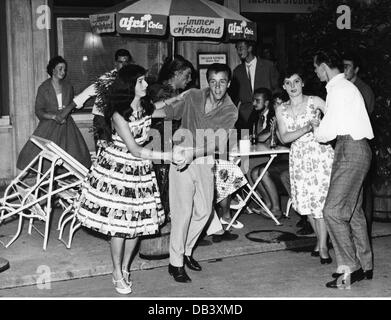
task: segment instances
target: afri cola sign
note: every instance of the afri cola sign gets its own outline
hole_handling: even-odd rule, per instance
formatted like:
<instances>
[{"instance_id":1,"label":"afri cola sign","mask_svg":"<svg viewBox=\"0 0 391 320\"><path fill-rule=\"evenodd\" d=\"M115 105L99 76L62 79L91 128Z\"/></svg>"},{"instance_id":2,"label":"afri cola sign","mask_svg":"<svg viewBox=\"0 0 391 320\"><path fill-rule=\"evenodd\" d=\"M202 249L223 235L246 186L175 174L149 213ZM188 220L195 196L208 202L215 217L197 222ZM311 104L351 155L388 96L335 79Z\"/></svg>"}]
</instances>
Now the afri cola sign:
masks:
<instances>
[{"instance_id":1,"label":"afri cola sign","mask_svg":"<svg viewBox=\"0 0 391 320\"><path fill-rule=\"evenodd\" d=\"M117 15L117 32L123 34L131 34L154 35L158 35L160 36L165 35L166 31L167 23L167 17L162 15L138 14L121 14L121 13Z\"/></svg>"},{"instance_id":2,"label":"afri cola sign","mask_svg":"<svg viewBox=\"0 0 391 320\"><path fill-rule=\"evenodd\" d=\"M237 40L241 39L250 40L256 41L256 24L252 22L247 21L227 20L227 36L229 40Z\"/></svg>"}]
</instances>

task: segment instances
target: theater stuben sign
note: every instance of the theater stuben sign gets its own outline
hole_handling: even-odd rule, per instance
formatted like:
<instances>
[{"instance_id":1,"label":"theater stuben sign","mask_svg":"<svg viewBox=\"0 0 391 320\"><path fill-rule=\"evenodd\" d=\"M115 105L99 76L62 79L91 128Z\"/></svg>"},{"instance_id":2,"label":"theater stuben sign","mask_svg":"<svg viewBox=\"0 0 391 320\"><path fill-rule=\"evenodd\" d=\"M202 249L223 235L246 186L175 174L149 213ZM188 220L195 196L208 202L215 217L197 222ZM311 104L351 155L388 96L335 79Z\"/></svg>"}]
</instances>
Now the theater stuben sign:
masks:
<instances>
[{"instance_id":1,"label":"theater stuben sign","mask_svg":"<svg viewBox=\"0 0 391 320\"><path fill-rule=\"evenodd\" d=\"M279 13L306 13L310 12L326 0L241 0L241 12Z\"/></svg>"}]
</instances>

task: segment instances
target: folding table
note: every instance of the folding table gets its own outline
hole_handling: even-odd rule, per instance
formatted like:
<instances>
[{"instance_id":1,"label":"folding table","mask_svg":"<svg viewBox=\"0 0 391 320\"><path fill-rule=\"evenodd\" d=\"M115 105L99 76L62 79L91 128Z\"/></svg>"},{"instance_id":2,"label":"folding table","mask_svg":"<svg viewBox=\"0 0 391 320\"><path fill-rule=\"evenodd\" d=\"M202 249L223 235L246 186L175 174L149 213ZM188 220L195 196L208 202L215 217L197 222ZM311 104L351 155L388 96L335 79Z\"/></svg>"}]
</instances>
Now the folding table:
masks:
<instances>
[{"instance_id":1,"label":"folding table","mask_svg":"<svg viewBox=\"0 0 391 320\"><path fill-rule=\"evenodd\" d=\"M274 148L270 148L267 144L259 143L260 144L251 145L249 149L241 150L237 145L232 148L229 153L230 158L240 157L237 163L242 162L243 165L243 160L247 160L245 163L248 163L248 158L256 156L271 156L259 176L252 186L249 182L249 191L247 195L243 201L243 205L238 208L226 229L229 230L237 218L240 213L252 196L254 196L259 203L267 213L274 221L278 225L282 225L275 217L256 192L256 188L261 181L263 177L273 161L277 156L279 154L289 153L289 148L281 146L278 146Z\"/></svg>"}]
</instances>

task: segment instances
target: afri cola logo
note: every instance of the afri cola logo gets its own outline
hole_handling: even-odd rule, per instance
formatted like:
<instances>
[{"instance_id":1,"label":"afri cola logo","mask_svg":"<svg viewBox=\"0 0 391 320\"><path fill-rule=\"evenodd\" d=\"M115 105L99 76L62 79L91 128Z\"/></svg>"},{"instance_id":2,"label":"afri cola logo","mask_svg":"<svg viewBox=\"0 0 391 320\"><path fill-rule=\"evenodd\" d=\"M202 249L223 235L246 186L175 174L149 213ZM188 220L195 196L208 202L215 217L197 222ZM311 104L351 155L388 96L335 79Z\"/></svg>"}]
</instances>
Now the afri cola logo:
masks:
<instances>
[{"instance_id":1,"label":"afri cola logo","mask_svg":"<svg viewBox=\"0 0 391 320\"><path fill-rule=\"evenodd\" d=\"M152 15L148 14L147 14L138 19L137 20L134 16L128 17L122 17L119 22L120 29L121 28L128 30L126 31L131 31L133 27L133 29L145 29L145 32L148 33L151 31L156 30L163 30L163 24L158 22L154 22L152 19Z\"/></svg>"},{"instance_id":2,"label":"afri cola logo","mask_svg":"<svg viewBox=\"0 0 391 320\"><path fill-rule=\"evenodd\" d=\"M246 21L242 21L239 25L237 22L233 22L228 25L228 33L232 35L232 36L239 35L249 36L253 36L254 34L254 30L248 27L247 28L247 23Z\"/></svg>"}]
</instances>

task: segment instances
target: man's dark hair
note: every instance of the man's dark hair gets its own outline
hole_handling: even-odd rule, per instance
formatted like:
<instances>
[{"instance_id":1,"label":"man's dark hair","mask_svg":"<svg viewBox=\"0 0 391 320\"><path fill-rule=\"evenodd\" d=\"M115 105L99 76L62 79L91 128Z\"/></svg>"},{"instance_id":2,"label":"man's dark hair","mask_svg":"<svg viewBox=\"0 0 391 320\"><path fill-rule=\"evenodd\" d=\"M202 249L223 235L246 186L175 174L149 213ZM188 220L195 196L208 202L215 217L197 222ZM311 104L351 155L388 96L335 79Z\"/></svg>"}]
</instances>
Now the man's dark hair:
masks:
<instances>
[{"instance_id":1,"label":"man's dark hair","mask_svg":"<svg viewBox=\"0 0 391 320\"><path fill-rule=\"evenodd\" d=\"M52 58L51 58L47 66L47 72L50 76L51 78L53 75L53 71L58 64L63 63L64 63L67 68L67 63L63 57L61 56L56 56Z\"/></svg>"},{"instance_id":2,"label":"man's dark hair","mask_svg":"<svg viewBox=\"0 0 391 320\"><path fill-rule=\"evenodd\" d=\"M352 62L353 66L354 69L358 67L361 71L362 63L361 59L359 55L351 51L347 51L342 54L342 60L347 60Z\"/></svg>"},{"instance_id":3,"label":"man's dark hair","mask_svg":"<svg viewBox=\"0 0 391 320\"><path fill-rule=\"evenodd\" d=\"M235 47L236 49L239 43L245 43L247 47L252 47L252 54L255 56L257 56L257 45L255 41L244 40L240 40L236 42Z\"/></svg>"},{"instance_id":4,"label":"man's dark hair","mask_svg":"<svg viewBox=\"0 0 391 320\"><path fill-rule=\"evenodd\" d=\"M125 49L120 49L115 52L115 61L117 61L119 57L127 57L129 58L129 62L132 62L133 60L133 59L129 51Z\"/></svg>"},{"instance_id":5,"label":"man's dark hair","mask_svg":"<svg viewBox=\"0 0 391 320\"><path fill-rule=\"evenodd\" d=\"M213 71L215 73L224 72L226 73L228 77L228 81L232 80L231 79L231 70L227 64L215 63L214 63L210 65L209 64L206 75L208 82L209 80L210 75Z\"/></svg>"},{"instance_id":6,"label":"man's dark hair","mask_svg":"<svg viewBox=\"0 0 391 320\"><path fill-rule=\"evenodd\" d=\"M325 63L330 69L334 69L337 68L341 73L343 70L343 61L339 53L334 49L323 49L325 50L320 50L316 52L315 57L315 62L318 66L323 63Z\"/></svg>"},{"instance_id":7,"label":"man's dark hair","mask_svg":"<svg viewBox=\"0 0 391 320\"><path fill-rule=\"evenodd\" d=\"M271 102L272 98L272 91L267 88L261 87L254 90L254 98L257 95L261 95L263 96L265 101L267 101Z\"/></svg>"}]
</instances>

